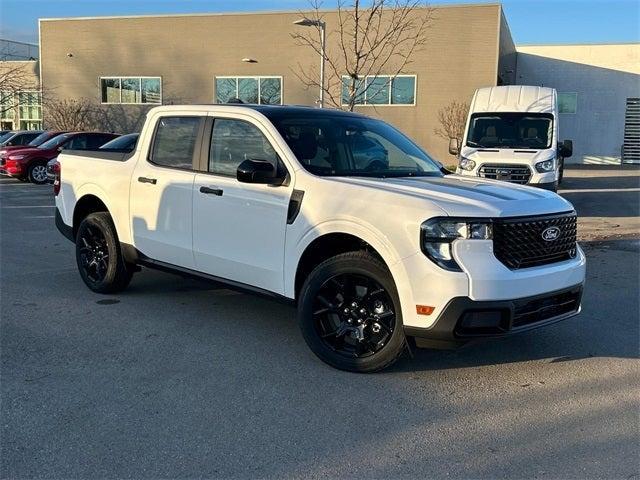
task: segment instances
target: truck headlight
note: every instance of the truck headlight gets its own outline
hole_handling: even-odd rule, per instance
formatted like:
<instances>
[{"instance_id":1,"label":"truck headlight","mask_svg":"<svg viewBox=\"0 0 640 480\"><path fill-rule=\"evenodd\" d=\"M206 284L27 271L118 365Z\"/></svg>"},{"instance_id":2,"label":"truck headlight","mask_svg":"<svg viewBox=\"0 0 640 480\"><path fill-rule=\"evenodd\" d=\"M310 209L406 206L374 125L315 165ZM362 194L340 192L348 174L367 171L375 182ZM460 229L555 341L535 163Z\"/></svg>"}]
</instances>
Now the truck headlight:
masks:
<instances>
[{"instance_id":1,"label":"truck headlight","mask_svg":"<svg viewBox=\"0 0 640 480\"><path fill-rule=\"evenodd\" d=\"M555 159L550 159L535 164L535 167L538 173L545 173L550 172L555 170Z\"/></svg>"},{"instance_id":2,"label":"truck headlight","mask_svg":"<svg viewBox=\"0 0 640 480\"><path fill-rule=\"evenodd\" d=\"M421 235L420 242L423 253L431 260L439 266L444 269L452 271L461 271L461 269L453 257L451 246L452 242L457 239L477 239L481 240L492 239L492 224L489 220L460 219L444 217L431 219L421 224Z\"/></svg>"},{"instance_id":3,"label":"truck headlight","mask_svg":"<svg viewBox=\"0 0 640 480\"><path fill-rule=\"evenodd\" d=\"M475 161L472 160L464 157L461 157L459 161L459 167L464 170L469 171L473 170L474 169L476 165Z\"/></svg>"}]
</instances>

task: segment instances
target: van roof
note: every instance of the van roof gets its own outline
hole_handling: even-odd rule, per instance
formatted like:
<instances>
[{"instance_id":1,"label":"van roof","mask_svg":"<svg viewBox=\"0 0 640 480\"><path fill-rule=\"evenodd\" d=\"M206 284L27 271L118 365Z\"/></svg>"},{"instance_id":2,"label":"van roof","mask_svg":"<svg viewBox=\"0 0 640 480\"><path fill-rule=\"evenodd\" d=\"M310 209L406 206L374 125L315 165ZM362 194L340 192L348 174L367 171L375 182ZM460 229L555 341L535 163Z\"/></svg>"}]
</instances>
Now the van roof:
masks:
<instances>
[{"instance_id":1,"label":"van roof","mask_svg":"<svg viewBox=\"0 0 640 480\"><path fill-rule=\"evenodd\" d=\"M555 113L556 107L556 94L555 89L546 87L513 85L511 86L504 86L480 88L476 92L473 98L471 106L471 113L482 112L524 112Z\"/></svg>"}]
</instances>

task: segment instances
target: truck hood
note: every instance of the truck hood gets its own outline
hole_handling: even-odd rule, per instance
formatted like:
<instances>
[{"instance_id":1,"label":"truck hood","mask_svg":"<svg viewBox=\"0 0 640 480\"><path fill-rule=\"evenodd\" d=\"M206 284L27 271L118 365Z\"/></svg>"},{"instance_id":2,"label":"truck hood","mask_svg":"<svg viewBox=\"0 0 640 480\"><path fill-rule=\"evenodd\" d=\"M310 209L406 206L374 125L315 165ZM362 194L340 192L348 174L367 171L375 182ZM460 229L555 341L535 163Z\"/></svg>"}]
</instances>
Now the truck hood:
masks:
<instances>
[{"instance_id":1,"label":"truck hood","mask_svg":"<svg viewBox=\"0 0 640 480\"><path fill-rule=\"evenodd\" d=\"M515 149L483 149L463 147L461 156L473 160L479 165L490 163L503 164L519 164L532 166L540 162L554 158L556 153L554 148L539 150Z\"/></svg>"},{"instance_id":2,"label":"truck hood","mask_svg":"<svg viewBox=\"0 0 640 480\"><path fill-rule=\"evenodd\" d=\"M539 215L570 211L574 209L571 203L552 192L532 187L516 185L499 181L453 175L441 177L364 178L360 177L332 177L333 181L386 191L391 194L407 196L429 201L444 211L450 216L479 217L506 217ZM389 198L390 203L394 200Z\"/></svg>"}]
</instances>

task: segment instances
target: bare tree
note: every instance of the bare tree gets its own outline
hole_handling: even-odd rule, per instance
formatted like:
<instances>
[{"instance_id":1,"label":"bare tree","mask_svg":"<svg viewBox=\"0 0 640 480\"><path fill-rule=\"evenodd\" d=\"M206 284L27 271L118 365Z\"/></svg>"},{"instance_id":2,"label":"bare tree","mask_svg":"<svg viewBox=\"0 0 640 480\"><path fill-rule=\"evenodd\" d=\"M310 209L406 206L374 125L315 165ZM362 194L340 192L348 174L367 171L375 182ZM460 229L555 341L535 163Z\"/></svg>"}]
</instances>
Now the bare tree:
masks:
<instances>
[{"instance_id":1,"label":"bare tree","mask_svg":"<svg viewBox=\"0 0 640 480\"><path fill-rule=\"evenodd\" d=\"M15 111L19 101L18 96L19 92L38 91L37 78L33 72L31 65L25 62L0 62L0 114L4 114L11 111Z\"/></svg>"},{"instance_id":2,"label":"bare tree","mask_svg":"<svg viewBox=\"0 0 640 480\"><path fill-rule=\"evenodd\" d=\"M89 100L84 98L79 100L71 99L45 99L44 106L46 117L46 127L50 129L71 131L87 130L93 128L93 106Z\"/></svg>"},{"instance_id":3,"label":"bare tree","mask_svg":"<svg viewBox=\"0 0 640 480\"><path fill-rule=\"evenodd\" d=\"M469 110L469 104L465 102L459 102L455 100L438 111L438 121L440 125L434 129L434 134L448 141L454 137L457 141L458 148L460 148L464 134L464 131Z\"/></svg>"},{"instance_id":4,"label":"bare tree","mask_svg":"<svg viewBox=\"0 0 640 480\"><path fill-rule=\"evenodd\" d=\"M420 0L338 0L336 13L337 21L335 28L327 30L325 57L327 74L325 84L321 86L318 72L314 67L306 68L299 64L295 74L307 88L322 88L329 103L334 107L352 110L367 95L371 97L390 88L390 84L397 75L404 72L411 63L413 54L425 46L427 39L427 31L433 19L433 10ZM320 22L326 22L321 0L310 0L311 11L300 13L318 25L313 29L300 29L291 34L297 45L310 48L320 56L322 52ZM379 77L383 80L367 82L366 77ZM343 95L343 77L346 77L346 90Z\"/></svg>"}]
</instances>

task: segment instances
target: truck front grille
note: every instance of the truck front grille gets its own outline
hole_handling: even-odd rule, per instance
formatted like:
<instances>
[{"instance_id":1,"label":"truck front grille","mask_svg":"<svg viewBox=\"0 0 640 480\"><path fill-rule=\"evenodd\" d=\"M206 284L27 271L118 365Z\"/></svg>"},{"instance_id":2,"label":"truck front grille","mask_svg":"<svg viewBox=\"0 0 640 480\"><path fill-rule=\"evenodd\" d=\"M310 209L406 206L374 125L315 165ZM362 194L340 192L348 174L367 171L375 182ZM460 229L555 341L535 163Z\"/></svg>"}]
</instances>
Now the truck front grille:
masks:
<instances>
[{"instance_id":1,"label":"truck front grille","mask_svg":"<svg viewBox=\"0 0 640 480\"><path fill-rule=\"evenodd\" d=\"M510 164L506 165L496 164L484 164L479 168L478 173L479 176L484 178L501 180L518 184L527 184L531 177L531 172L528 166L524 165L516 165Z\"/></svg>"},{"instance_id":2,"label":"truck front grille","mask_svg":"<svg viewBox=\"0 0 640 480\"><path fill-rule=\"evenodd\" d=\"M576 226L577 220L575 212L538 217L495 219L493 227L494 256L510 269L517 269L545 265L570 259L576 257Z\"/></svg>"}]
</instances>

